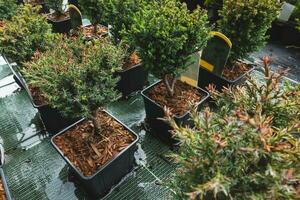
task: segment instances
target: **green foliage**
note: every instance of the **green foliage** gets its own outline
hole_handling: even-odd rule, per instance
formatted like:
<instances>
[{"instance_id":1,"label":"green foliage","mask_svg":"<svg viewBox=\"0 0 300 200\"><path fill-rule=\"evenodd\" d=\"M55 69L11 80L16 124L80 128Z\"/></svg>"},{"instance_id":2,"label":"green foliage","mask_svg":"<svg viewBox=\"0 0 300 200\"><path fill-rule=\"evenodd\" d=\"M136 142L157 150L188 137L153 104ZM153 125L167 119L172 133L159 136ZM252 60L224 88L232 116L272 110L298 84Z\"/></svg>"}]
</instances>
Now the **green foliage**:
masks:
<instances>
[{"instance_id":1,"label":"green foliage","mask_svg":"<svg viewBox=\"0 0 300 200\"><path fill-rule=\"evenodd\" d=\"M104 17L101 22L105 25L111 25L112 27L110 30L112 34L114 42L118 43L122 38L122 31L128 31L134 22L131 16L134 13L138 12L139 8L143 6L142 5L144 1L142 0L125 0L121 1L117 0L111 0L107 2L106 2L101 9L104 13Z\"/></svg>"},{"instance_id":2,"label":"green foliage","mask_svg":"<svg viewBox=\"0 0 300 200\"><path fill-rule=\"evenodd\" d=\"M185 127L178 127L174 121L169 117L174 128L174 134L182 141L182 145L177 153L172 156L179 165L178 171L173 176L169 185L177 199L216 199L221 200L225 199L242 200L246 199L273 200L299 199L300 167L300 116L299 109L300 85L290 86L280 92L286 94L285 98L274 96L274 92L265 96L264 92L251 95L247 92L261 90L265 91L277 90L277 88L267 89L262 87L271 86L270 82L277 82L277 75L266 72L265 83L259 90L251 81L242 89L238 88L225 91L218 96L222 102L222 112L212 112L207 108L201 113L192 113L191 117L196 127L191 128ZM274 101L275 107L281 103L293 106L298 109L297 118L289 122L284 120L284 124L279 122L279 127L275 127L277 123L273 112L266 112L266 102L260 101ZM248 101L253 103L250 108L246 105ZM289 107L285 111L291 111ZM263 99L265 97L271 100Z\"/></svg>"},{"instance_id":3,"label":"green foliage","mask_svg":"<svg viewBox=\"0 0 300 200\"><path fill-rule=\"evenodd\" d=\"M15 0L0 0L0 20L7 19L9 20L10 19L16 14L18 6L17 5Z\"/></svg>"},{"instance_id":4,"label":"green foliage","mask_svg":"<svg viewBox=\"0 0 300 200\"><path fill-rule=\"evenodd\" d=\"M115 100L119 97L119 93L114 89L119 78L114 76L114 72L120 69L123 63L124 51L119 47L113 45L106 41L97 40L88 42L78 39L70 39L64 38L57 46L50 51L45 52L38 55L31 62L27 62L23 71L25 79L29 80L29 84L37 88L42 92L50 106L58 109L63 112L66 116L74 117L76 116L80 117L93 118L93 112L99 107L105 106L106 104Z\"/></svg>"},{"instance_id":5,"label":"green foliage","mask_svg":"<svg viewBox=\"0 0 300 200\"><path fill-rule=\"evenodd\" d=\"M78 0L80 8L82 9L83 14L87 16L91 21L91 22L94 26L99 23L104 22L102 21L104 18L104 12L106 12L102 9L104 8L106 3L109 3L105 0Z\"/></svg>"},{"instance_id":6,"label":"green foliage","mask_svg":"<svg viewBox=\"0 0 300 200\"><path fill-rule=\"evenodd\" d=\"M40 8L38 5L34 7L28 4L20 7L18 10L17 14L13 17L11 21L4 21L3 27L0 27L0 52L20 64L24 61L30 60L33 55L36 51L44 51L50 48L55 38L55 35L51 33L51 26L47 22L46 18L38 13Z\"/></svg>"},{"instance_id":7,"label":"green foliage","mask_svg":"<svg viewBox=\"0 0 300 200\"><path fill-rule=\"evenodd\" d=\"M189 63L188 62L192 53L193 53L198 49L202 49L206 44L209 37L209 28L207 28L207 13L199 9L199 8L193 12L188 11L186 5L174 0L163 0L159 1L151 1L145 5L137 12L132 16L133 23L129 31L128 29L126 40L131 44L137 48L138 55L143 60L143 65L147 68L157 77L161 79L166 77L167 75L175 80L175 79L181 72L185 70Z\"/></svg>"},{"instance_id":8,"label":"green foliage","mask_svg":"<svg viewBox=\"0 0 300 200\"><path fill-rule=\"evenodd\" d=\"M282 4L281 4L280 0L224 0L223 7L219 12L221 18L218 22L218 27L219 31L226 35L232 41L233 45L231 53L229 60L232 62L238 59L243 59L250 53L259 49L264 46L267 38L266 31L271 27L271 23L276 19L279 13Z\"/></svg>"},{"instance_id":9,"label":"green foliage","mask_svg":"<svg viewBox=\"0 0 300 200\"><path fill-rule=\"evenodd\" d=\"M63 5L63 0L45 0L45 2L48 8L54 10L57 16L63 15L64 14Z\"/></svg>"}]
</instances>

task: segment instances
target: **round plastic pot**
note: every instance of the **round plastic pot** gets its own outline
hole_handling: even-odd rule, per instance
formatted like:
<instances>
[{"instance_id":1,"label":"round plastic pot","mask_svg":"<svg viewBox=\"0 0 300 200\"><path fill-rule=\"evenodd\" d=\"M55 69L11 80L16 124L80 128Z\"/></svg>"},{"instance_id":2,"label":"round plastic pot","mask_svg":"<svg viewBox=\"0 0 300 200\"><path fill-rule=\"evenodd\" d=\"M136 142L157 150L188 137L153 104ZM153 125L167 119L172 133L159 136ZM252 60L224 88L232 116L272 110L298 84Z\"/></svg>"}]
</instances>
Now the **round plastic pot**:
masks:
<instances>
[{"instance_id":1,"label":"round plastic pot","mask_svg":"<svg viewBox=\"0 0 300 200\"><path fill-rule=\"evenodd\" d=\"M171 133L170 132L172 129L169 124L160 119L165 118L165 114L163 108L161 106L151 99L148 96L149 91L155 86L161 82L162 81L159 81L148 87L142 91L142 95L144 102L146 114L146 119L147 129L148 127L151 134L152 134L161 140L165 143L169 145L173 148L177 148L180 144L179 140L174 139ZM181 116L174 116L174 118L175 122L179 125L192 125L190 121L189 120L190 116L190 112L187 112ZM202 89L201 88L197 88L198 92L203 96L200 102L196 105L198 110L199 110L209 97L209 93Z\"/></svg>"},{"instance_id":2,"label":"round plastic pot","mask_svg":"<svg viewBox=\"0 0 300 200\"><path fill-rule=\"evenodd\" d=\"M148 78L148 71L141 65L143 64L139 64L132 67L130 68L116 73L117 76L120 76L120 80L117 84L117 88L122 94L122 95L126 97L127 96L134 92L139 91L137 90L142 90L145 85L147 84Z\"/></svg>"},{"instance_id":3,"label":"round plastic pot","mask_svg":"<svg viewBox=\"0 0 300 200\"><path fill-rule=\"evenodd\" d=\"M48 21L51 25L52 23L52 29L54 33L69 33L71 29L71 19L69 18L58 21L53 21L52 19L48 18Z\"/></svg>"},{"instance_id":4,"label":"round plastic pot","mask_svg":"<svg viewBox=\"0 0 300 200\"><path fill-rule=\"evenodd\" d=\"M210 84L214 84L217 90L221 91L223 87L225 87L242 84L246 79L246 75L251 73L255 68L253 65L252 68L245 73L240 76L234 80L228 80L223 77L212 73L206 69L199 67L199 71L198 86L202 88L206 88Z\"/></svg>"},{"instance_id":5,"label":"round plastic pot","mask_svg":"<svg viewBox=\"0 0 300 200\"><path fill-rule=\"evenodd\" d=\"M12 200L12 196L9 190L7 182L2 168L0 168L1 179L4 189L6 197L7 200Z\"/></svg>"},{"instance_id":6,"label":"round plastic pot","mask_svg":"<svg viewBox=\"0 0 300 200\"><path fill-rule=\"evenodd\" d=\"M111 190L113 186L117 185L126 174L127 174L133 169L135 162L134 154L137 149L137 144L139 136L133 132L130 128L125 125L108 112L105 112L108 114L115 120L119 123L127 130L137 139L133 142L123 150L115 157L113 158L103 166L94 174L88 177L83 175L72 163L63 153L56 145L53 140L56 137L63 134L85 120L83 119L75 123L62 131L53 137L51 141L53 146L67 163L78 178L82 185L88 193L93 199L99 198L104 196Z\"/></svg>"}]
</instances>

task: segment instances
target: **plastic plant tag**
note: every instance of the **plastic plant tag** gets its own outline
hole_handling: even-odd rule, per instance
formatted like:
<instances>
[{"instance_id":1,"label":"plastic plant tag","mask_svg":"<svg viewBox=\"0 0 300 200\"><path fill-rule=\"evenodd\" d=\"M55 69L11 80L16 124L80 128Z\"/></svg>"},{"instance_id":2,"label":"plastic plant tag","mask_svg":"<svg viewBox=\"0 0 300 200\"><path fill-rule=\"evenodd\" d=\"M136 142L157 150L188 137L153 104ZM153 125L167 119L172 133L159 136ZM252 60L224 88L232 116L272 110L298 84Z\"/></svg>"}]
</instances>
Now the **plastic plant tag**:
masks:
<instances>
[{"instance_id":1,"label":"plastic plant tag","mask_svg":"<svg viewBox=\"0 0 300 200\"><path fill-rule=\"evenodd\" d=\"M201 53L199 52L195 52L192 56L191 54L190 63L191 63L188 67L186 71L181 75L180 80L183 82L185 82L192 86L197 87L198 80L199 68L199 62Z\"/></svg>"},{"instance_id":2,"label":"plastic plant tag","mask_svg":"<svg viewBox=\"0 0 300 200\"><path fill-rule=\"evenodd\" d=\"M80 27L81 25L82 27L82 15L79 9L74 5L70 4L69 7L69 12L71 21L71 25L72 29L76 29Z\"/></svg>"},{"instance_id":3,"label":"plastic plant tag","mask_svg":"<svg viewBox=\"0 0 300 200\"><path fill-rule=\"evenodd\" d=\"M200 65L200 67L204 68L213 73L217 75L221 75L228 58L232 45L231 41L223 34L219 32L213 32L209 33L213 36L208 42L208 43L205 49L203 50L199 65ZM200 74L199 77L201 76Z\"/></svg>"},{"instance_id":4,"label":"plastic plant tag","mask_svg":"<svg viewBox=\"0 0 300 200\"><path fill-rule=\"evenodd\" d=\"M289 3L285 2L284 2L282 6L280 14L278 18L278 20L285 22L287 22L292 14L294 9L295 9L295 6Z\"/></svg>"}]
</instances>

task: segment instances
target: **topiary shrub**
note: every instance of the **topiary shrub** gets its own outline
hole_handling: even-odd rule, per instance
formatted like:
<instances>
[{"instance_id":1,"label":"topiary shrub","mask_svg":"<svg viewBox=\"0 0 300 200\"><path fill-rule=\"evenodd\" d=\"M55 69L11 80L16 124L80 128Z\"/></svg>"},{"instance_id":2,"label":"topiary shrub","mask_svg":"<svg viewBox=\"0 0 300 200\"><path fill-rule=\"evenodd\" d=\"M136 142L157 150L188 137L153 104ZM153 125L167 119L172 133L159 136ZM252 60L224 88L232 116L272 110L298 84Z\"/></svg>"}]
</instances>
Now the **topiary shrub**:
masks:
<instances>
[{"instance_id":1,"label":"topiary shrub","mask_svg":"<svg viewBox=\"0 0 300 200\"><path fill-rule=\"evenodd\" d=\"M282 3L278 0L224 0L223 4L223 8L219 11L220 19L217 24L219 31L226 35L232 41L233 45L229 59L231 63L239 59L244 59L250 53L259 49L264 46L266 41L268 37L266 34L267 30L271 27L271 24L277 17L281 8Z\"/></svg>"},{"instance_id":2,"label":"topiary shrub","mask_svg":"<svg viewBox=\"0 0 300 200\"><path fill-rule=\"evenodd\" d=\"M0 20L8 19L8 20L12 18L15 15L17 11L18 5L17 5L15 0L0 0Z\"/></svg>"},{"instance_id":3,"label":"topiary shrub","mask_svg":"<svg viewBox=\"0 0 300 200\"><path fill-rule=\"evenodd\" d=\"M19 7L17 14L13 17L11 21L4 21L3 26L0 27L0 53L3 54L12 59L19 64L23 63L22 62L30 60L33 55L36 51L45 51L51 47L55 40L55 35L51 33L51 26L47 22L46 18L38 13L40 8L38 5L34 7L28 4L24 4L26 5Z\"/></svg>"},{"instance_id":4,"label":"topiary shrub","mask_svg":"<svg viewBox=\"0 0 300 200\"><path fill-rule=\"evenodd\" d=\"M189 63L188 62L192 53L199 49L203 48L206 44L209 37L209 28L207 28L207 13L199 9L198 9L193 12L188 11L186 5L174 0L164 0L160 1L151 1L145 5L137 12L132 16L133 23L132 25L126 34L126 41L136 47L138 55L143 61L144 66L158 78L163 79L165 84L168 89L168 93L173 97L175 84L178 76L185 70Z\"/></svg>"},{"instance_id":5,"label":"topiary shrub","mask_svg":"<svg viewBox=\"0 0 300 200\"><path fill-rule=\"evenodd\" d=\"M271 87L274 83L278 86L277 75L268 73L268 68L264 70L266 75L264 85L258 88L249 82L244 89L238 88L226 91L218 96L224 96L222 106L218 112L211 112L207 107L202 114L193 112L191 117L196 127L191 128L185 127L178 127L174 121L169 117L174 128L174 134L182 141L182 145L177 153L172 156L178 164L178 170L171 179L169 186L175 198L180 199L203 199L208 200L215 199L219 200L228 199L238 200L243 199L300 199L300 167L299 157L300 153L300 115L299 108L300 86L290 86L286 89L280 91L282 95L277 96L276 88L265 89L266 84ZM296 117L291 121L286 121L284 116L276 116L284 119L279 125L274 112L266 112L266 102L273 103L278 109L278 105L290 106L276 111L281 113L283 109L289 111L293 107L299 111L292 113ZM243 104L245 102L252 102L251 108ZM264 93L273 90L270 94Z\"/></svg>"},{"instance_id":6,"label":"topiary shrub","mask_svg":"<svg viewBox=\"0 0 300 200\"><path fill-rule=\"evenodd\" d=\"M95 132L99 133L99 127L95 120L97 108L105 106L106 104L115 100L120 96L115 87L119 78L114 76L115 72L120 69L123 63L123 57L124 53L122 48L113 45L106 41L96 40L92 42L85 42L79 39L65 39L60 42L58 46L49 51L39 54L30 62L26 63L23 72L25 79L29 80L29 84L39 89L50 106L59 110L69 117L84 117L90 119L94 122Z\"/></svg>"}]
</instances>

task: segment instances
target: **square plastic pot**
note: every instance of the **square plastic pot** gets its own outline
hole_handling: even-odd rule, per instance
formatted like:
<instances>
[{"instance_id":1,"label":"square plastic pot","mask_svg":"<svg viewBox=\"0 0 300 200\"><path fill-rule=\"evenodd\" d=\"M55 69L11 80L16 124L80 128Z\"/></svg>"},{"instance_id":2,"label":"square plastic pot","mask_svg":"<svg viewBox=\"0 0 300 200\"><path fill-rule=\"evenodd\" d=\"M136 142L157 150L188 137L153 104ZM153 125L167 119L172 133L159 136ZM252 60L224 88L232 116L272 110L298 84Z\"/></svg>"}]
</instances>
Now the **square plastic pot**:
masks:
<instances>
[{"instance_id":1,"label":"square plastic pot","mask_svg":"<svg viewBox=\"0 0 300 200\"><path fill-rule=\"evenodd\" d=\"M48 18L48 21L51 25L52 23L52 29L54 33L69 33L71 29L71 19L69 18L58 21L53 21L52 19Z\"/></svg>"},{"instance_id":2,"label":"square plastic pot","mask_svg":"<svg viewBox=\"0 0 300 200\"><path fill-rule=\"evenodd\" d=\"M5 193L6 196L6 200L12 200L12 196L9 190L7 182L2 168L0 168L1 179Z\"/></svg>"},{"instance_id":3,"label":"square plastic pot","mask_svg":"<svg viewBox=\"0 0 300 200\"><path fill-rule=\"evenodd\" d=\"M234 80L228 80L223 77L212 73L206 69L199 67L199 68L198 87L205 88L210 84L214 84L216 87L216 89L220 91L224 87L225 87L242 84L246 79L246 75L251 73L255 68L253 65L252 68L245 73Z\"/></svg>"},{"instance_id":4,"label":"square plastic pot","mask_svg":"<svg viewBox=\"0 0 300 200\"><path fill-rule=\"evenodd\" d=\"M48 105L36 105L34 102L33 98L25 80L24 79L22 75L18 70L18 69L11 65L9 63L5 57L4 57L10 68L13 73L13 77L16 82L21 88L26 90L27 93L34 108L38 109L40 116L46 130L49 134L53 135L57 133L63 129L69 126L79 120L79 118L69 119L71 118L64 117L62 113L59 110L52 108Z\"/></svg>"},{"instance_id":5,"label":"square plastic pot","mask_svg":"<svg viewBox=\"0 0 300 200\"><path fill-rule=\"evenodd\" d=\"M141 65L143 64L139 64L132 67L130 68L116 73L117 76L120 76L120 80L117 84L117 88L122 94L125 97L129 95L134 92L139 91L137 90L142 90L145 85L147 84L148 80L148 71Z\"/></svg>"},{"instance_id":6,"label":"square plastic pot","mask_svg":"<svg viewBox=\"0 0 300 200\"><path fill-rule=\"evenodd\" d=\"M292 45L299 46L300 44L300 39L299 32L296 28L297 24L295 22L287 21L289 22L285 22L275 21L277 22L273 22L271 29L268 32L271 41L278 42L285 45Z\"/></svg>"},{"instance_id":7,"label":"square plastic pot","mask_svg":"<svg viewBox=\"0 0 300 200\"><path fill-rule=\"evenodd\" d=\"M180 144L179 140L174 139L171 133L169 132L173 129L168 124L160 119L158 118L164 118L165 114L163 108L158 104L154 101L148 97L148 94L151 89L162 81L158 81L145 89L142 91L142 95L144 102L146 114L146 118L145 120L146 124L149 129L150 133L152 134L173 148L177 148ZM190 112L187 112L181 116L174 116L174 119L178 125L192 125L189 121L190 116ZM209 97L209 93L204 90L200 88L196 88L202 96L202 98L200 102L196 105L198 110L199 110Z\"/></svg>"},{"instance_id":8,"label":"square plastic pot","mask_svg":"<svg viewBox=\"0 0 300 200\"><path fill-rule=\"evenodd\" d=\"M56 145L53 140L56 137L63 134L85 120L83 119L75 123L67 128L63 130L52 138L51 142L54 147L62 157L68 164L70 168L75 174L85 189L92 198L93 199L99 198L104 196L111 190L113 186L117 185L122 179L126 175L133 169L135 162L134 154L137 149L137 143L139 139L139 136L133 132L130 128L125 125L108 112L105 112L109 115L120 124L133 135L134 135L136 139L116 156L99 169L96 173L89 177L83 175L72 163L63 153Z\"/></svg>"}]
</instances>

